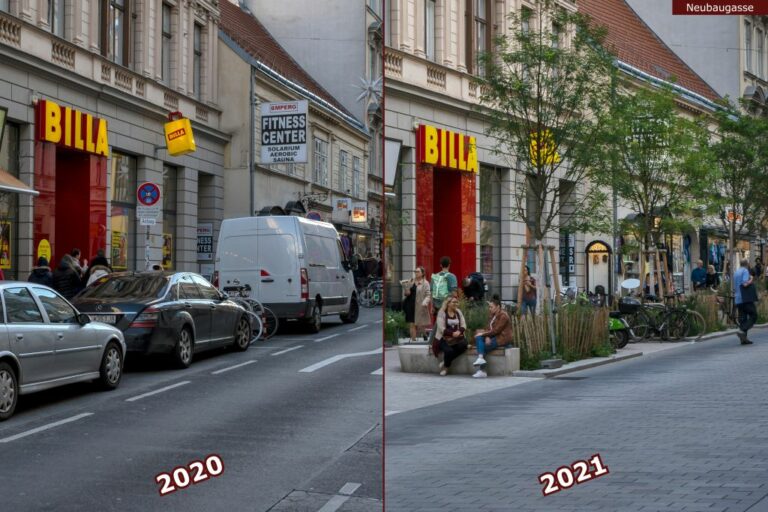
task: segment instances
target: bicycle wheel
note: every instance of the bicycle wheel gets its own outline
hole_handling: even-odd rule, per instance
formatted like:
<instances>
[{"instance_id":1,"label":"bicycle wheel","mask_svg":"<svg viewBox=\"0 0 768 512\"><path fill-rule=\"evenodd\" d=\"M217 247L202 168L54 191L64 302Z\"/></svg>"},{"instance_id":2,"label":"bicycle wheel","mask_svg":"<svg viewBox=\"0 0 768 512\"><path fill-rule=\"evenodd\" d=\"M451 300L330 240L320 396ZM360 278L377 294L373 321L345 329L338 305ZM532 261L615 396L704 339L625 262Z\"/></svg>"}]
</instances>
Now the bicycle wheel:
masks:
<instances>
[{"instance_id":1,"label":"bicycle wheel","mask_svg":"<svg viewBox=\"0 0 768 512\"><path fill-rule=\"evenodd\" d=\"M279 327L279 320L272 310L266 307L262 307L261 318L263 325L262 339L266 340L270 338L275 335Z\"/></svg>"},{"instance_id":2,"label":"bicycle wheel","mask_svg":"<svg viewBox=\"0 0 768 512\"><path fill-rule=\"evenodd\" d=\"M641 309L630 316L626 317L626 319L630 327L630 335L635 342L646 340L650 336L651 330L651 320L647 313Z\"/></svg>"},{"instance_id":3,"label":"bicycle wheel","mask_svg":"<svg viewBox=\"0 0 768 512\"><path fill-rule=\"evenodd\" d=\"M688 311L687 320L689 328L688 331L688 335L692 337L694 342L700 341L702 337L706 332L706 323L704 318L701 314L696 311Z\"/></svg>"},{"instance_id":4,"label":"bicycle wheel","mask_svg":"<svg viewBox=\"0 0 768 512\"><path fill-rule=\"evenodd\" d=\"M671 311L665 318L661 331L661 338L665 341L678 341L684 338L688 335L689 326L688 321L688 311Z\"/></svg>"},{"instance_id":5,"label":"bicycle wheel","mask_svg":"<svg viewBox=\"0 0 768 512\"><path fill-rule=\"evenodd\" d=\"M371 288L366 288L361 292L360 297L360 305L363 307L370 308L374 306L374 290Z\"/></svg>"}]
</instances>

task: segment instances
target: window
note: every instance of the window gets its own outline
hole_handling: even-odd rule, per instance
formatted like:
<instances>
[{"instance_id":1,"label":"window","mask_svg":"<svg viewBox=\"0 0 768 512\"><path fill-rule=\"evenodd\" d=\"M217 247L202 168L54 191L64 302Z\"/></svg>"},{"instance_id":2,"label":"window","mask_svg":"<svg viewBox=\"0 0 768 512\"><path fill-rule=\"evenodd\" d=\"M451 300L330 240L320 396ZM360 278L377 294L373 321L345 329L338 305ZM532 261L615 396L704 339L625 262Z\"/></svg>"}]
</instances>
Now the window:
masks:
<instances>
[{"instance_id":1,"label":"window","mask_svg":"<svg viewBox=\"0 0 768 512\"><path fill-rule=\"evenodd\" d=\"M749 21L745 21L745 67L747 71L752 71L752 27Z\"/></svg>"},{"instance_id":2,"label":"window","mask_svg":"<svg viewBox=\"0 0 768 512\"><path fill-rule=\"evenodd\" d=\"M426 0L425 11L425 51L426 57L430 60L435 60L435 14L436 0Z\"/></svg>"},{"instance_id":3,"label":"window","mask_svg":"<svg viewBox=\"0 0 768 512\"><path fill-rule=\"evenodd\" d=\"M129 18L126 13L129 6L130 0L104 0L102 18L104 21L102 25L102 54L117 64L128 66L129 62L129 52L124 51L128 46L128 34L127 23L129 22Z\"/></svg>"},{"instance_id":4,"label":"window","mask_svg":"<svg viewBox=\"0 0 768 512\"><path fill-rule=\"evenodd\" d=\"M319 185L327 187L328 185L328 163L327 159L328 147L328 143L318 138L314 138L314 182Z\"/></svg>"},{"instance_id":5,"label":"window","mask_svg":"<svg viewBox=\"0 0 768 512\"><path fill-rule=\"evenodd\" d=\"M171 6L164 3L162 9L162 36L161 59L161 80L167 84L171 84L171 52L172 42L171 19Z\"/></svg>"},{"instance_id":6,"label":"window","mask_svg":"<svg viewBox=\"0 0 768 512\"><path fill-rule=\"evenodd\" d=\"M371 10L375 13L380 16L381 14L381 0L368 0L368 4Z\"/></svg>"},{"instance_id":7,"label":"window","mask_svg":"<svg viewBox=\"0 0 768 512\"><path fill-rule=\"evenodd\" d=\"M46 312L51 323L77 323L77 315L74 309L61 297L51 290L34 287L35 293L42 304Z\"/></svg>"},{"instance_id":8,"label":"window","mask_svg":"<svg viewBox=\"0 0 768 512\"><path fill-rule=\"evenodd\" d=\"M485 76L485 65L480 58L490 50L490 34L488 30L488 4L486 0L474 0L474 7L475 45L473 55L473 69L478 76Z\"/></svg>"},{"instance_id":9,"label":"window","mask_svg":"<svg viewBox=\"0 0 768 512\"><path fill-rule=\"evenodd\" d=\"M189 275L185 275L180 277L178 282L179 286L178 291L180 300L186 299L193 300L203 298L200 291Z\"/></svg>"},{"instance_id":10,"label":"window","mask_svg":"<svg viewBox=\"0 0 768 512\"><path fill-rule=\"evenodd\" d=\"M353 157L353 171L352 194L355 197L359 197L361 192L361 163L359 157Z\"/></svg>"},{"instance_id":11,"label":"window","mask_svg":"<svg viewBox=\"0 0 768 512\"><path fill-rule=\"evenodd\" d=\"M479 174L480 232L480 256L481 262L480 269L489 285L490 292L497 293L501 283L501 171L497 168L481 166Z\"/></svg>"},{"instance_id":12,"label":"window","mask_svg":"<svg viewBox=\"0 0 768 512\"><path fill-rule=\"evenodd\" d=\"M64 7L65 0L48 0L48 22L52 33L60 37L65 37L65 5Z\"/></svg>"},{"instance_id":13,"label":"window","mask_svg":"<svg viewBox=\"0 0 768 512\"><path fill-rule=\"evenodd\" d=\"M202 28L197 22L194 26L194 46L193 69L193 87L195 97L199 100L202 99Z\"/></svg>"},{"instance_id":14,"label":"window","mask_svg":"<svg viewBox=\"0 0 768 512\"><path fill-rule=\"evenodd\" d=\"M10 0L0 0L0 11L8 12L10 7Z\"/></svg>"},{"instance_id":15,"label":"window","mask_svg":"<svg viewBox=\"0 0 768 512\"><path fill-rule=\"evenodd\" d=\"M0 199L0 248L0 269L2 269L7 280L25 280L26 276L22 278L18 274L18 239L19 227L18 216L19 212L18 203L18 194L12 193L2 193ZM5 170L15 177L19 178L20 160L20 126L13 123L6 123L2 143L0 147L0 169Z\"/></svg>"},{"instance_id":16,"label":"window","mask_svg":"<svg viewBox=\"0 0 768 512\"><path fill-rule=\"evenodd\" d=\"M136 222L135 218L136 208L135 190L137 185L136 178L137 163L136 158L121 154L113 151L111 163L111 184L110 188L111 210L111 262L114 270L126 270L135 268L135 241L136 233L135 226Z\"/></svg>"},{"instance_id":17,"label":"window","mask_svg":"<svg viewBox=\"0 0 768 512\"><path fill-rule=\"evenodd\" d=\"M5 302L8 323L43 323L43 317L36 303L28 290L22 286L18 288L11 288L4 290L3 294Z\"/></svg>"},{"instance_id":18,"label":"window","mask_svg":"<svg viewBox=\"0 0 768 512\"><path fill-rule=\"evenodd\" d=\"M392 30L391 21L392 17L391 15L393 7L391 1L387 1L385 5L384 20L384 29L385 45L390 47L392 39ZM2 3L0 0L0 6Z\"/></svg>"},{"instance_id":19,"label":"window","mask_svg":"<svg viewBox=\"0 0 768 512\"><path fill-rule=\"evenodd\" d=\"M349 154L345 151L341 150L339 154L340 167L339 172L339 189L343 192L347 192L348 190L349 159Z\"/></svg>"},{"instance_id":20,"label":"window","mask_svg":"<svg viewBox=\"0 0 768 512\"><path fill-rule=\"evenodd\" d=\"M764 38L762 30L758 29L756 32L758 50L757 51L757 73L759 77L764 78Z\"/></svg>"},{"instance_id":21,"label":"window","mask_svg":"<svg viewBox=\"0 0 768 512\"><path fill-rule=\"evenodd\" d=\"M307 260L309 265L320 265L329 268L338 268L336 252L337 253L336 243L334 239L313 235L307 235L305 238L307 249Z\"/></svg>"},{"instance_id":22,"label":"window","mask_svg":"<svg viewBox=\"0 0 768 512\"><path fill-rule=\"evenodd\" d=\"M197 286L200 291L202 297L207 300L219 300L221 297L219 293L215 287L214 287L207 281L201 277L193 275L191 277L193 281Z\"/></svg>"},{"instance_id":23,"label":"window","mask_svg":"<svg viewBox=\"0 0 768 512\"><path fill-rule=\"evenodd\" d=\"M175 246L177 191L177 168L169 166L163 166L162 191L162 205L163 236L162 259L161 264L165 270L173 270L175 261Z\"/></svg>"},{"instance_id":24,"label":"window","mask_svg":"<svg viewBox=\"0 0 768 512\"><path fill-rule=\"evenodd\" d=\"M532 17L532 11L527 8L521 8L521 29L522 33L526 36L530 34L530 24Z\"/></svg>"}]
</instances>

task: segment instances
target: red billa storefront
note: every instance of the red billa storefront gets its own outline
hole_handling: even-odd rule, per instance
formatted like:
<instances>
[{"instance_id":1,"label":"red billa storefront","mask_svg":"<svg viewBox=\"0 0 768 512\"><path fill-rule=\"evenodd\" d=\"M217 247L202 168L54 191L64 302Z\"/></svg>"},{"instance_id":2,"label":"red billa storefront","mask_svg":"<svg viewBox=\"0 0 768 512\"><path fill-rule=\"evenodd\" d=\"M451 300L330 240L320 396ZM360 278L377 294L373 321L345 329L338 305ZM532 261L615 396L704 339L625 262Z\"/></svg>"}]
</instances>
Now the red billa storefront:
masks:
<instances>
[{"instance_id":1,"label":"red billa storefront","mask_svg":"<svg viewBox=\"0 0 768 512\"><path fill-rule=\"evenodd\" d=\"M416 263L425 267L428 276L440 269L440 260L444 255L452 258L451 271L460 280L477 269L476 177L478 173L478 162L475 138L429 125L419 125L417 135L416 196Z\"/></svg>"},{"instance_id":2,"label":"red billa storefront","mask_svg":"<svg viewBox=\"0 0 768 512\"><path fill-rule=\"evenodd\" d=\"M80 248L85 258L91 258L100 249L106 249L107 235L107 158L109 154L107 121L48 100L39 100L35 107L35 155L34 162L35 188L39 193L34 204L34 248L35 260L47 252L47 244L50 245L50 265L54 269L62 257L73 248Z\"/></svg>"}]
</instances>

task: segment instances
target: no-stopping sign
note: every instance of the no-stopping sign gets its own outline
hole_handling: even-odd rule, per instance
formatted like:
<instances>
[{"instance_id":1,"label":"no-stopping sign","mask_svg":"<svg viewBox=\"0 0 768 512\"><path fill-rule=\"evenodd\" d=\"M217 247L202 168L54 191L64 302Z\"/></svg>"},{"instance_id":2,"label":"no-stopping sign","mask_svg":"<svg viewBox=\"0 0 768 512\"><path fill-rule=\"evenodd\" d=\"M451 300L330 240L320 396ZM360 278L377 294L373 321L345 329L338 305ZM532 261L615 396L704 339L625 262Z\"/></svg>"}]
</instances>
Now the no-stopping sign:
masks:
<instances>
[{"instance_id":1,"label":"no-stopping sign","mask_svg":"<svg viewBox=\"0 0 768 512\"><path fill-rule=\"evenodd\" d=\"M137 189L137 215L141 225L154 225L160 213L160 206L159 202L161 195L159 186L155 183L150 182L146 182L139 185Z\"/></svg>"}]
</instances>

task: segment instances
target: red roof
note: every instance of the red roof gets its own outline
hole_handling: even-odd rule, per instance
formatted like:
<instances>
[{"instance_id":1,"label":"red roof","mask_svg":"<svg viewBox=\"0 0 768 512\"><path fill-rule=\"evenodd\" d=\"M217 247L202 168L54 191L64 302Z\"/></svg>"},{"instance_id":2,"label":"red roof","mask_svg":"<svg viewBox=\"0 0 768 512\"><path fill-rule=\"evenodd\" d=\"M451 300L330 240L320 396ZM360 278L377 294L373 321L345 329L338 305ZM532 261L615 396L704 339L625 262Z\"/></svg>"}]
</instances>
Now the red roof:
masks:
<instances>
[{"instance_id":1,"label":"red roof","mask_svg":"<svg viewBox=\"0 0 768 512\"><path fill-rule=\"evenodd\" d=\"M593 21L607 29L606 46L622 61L664 81L673 79L676 84L711 100L717 100L721 97L697 74L680 59L642 20L624 0L578 0L579 12L590 16Z\"/></svg>"},{"instance_id":2,"label":"red roof","mask_svg":"<svg viewBox=\"0 0 768 512\"><path fill-rule=\"evenodd\" d=\"M331 104L345 114L354 118L354 116L317 82L297 63L269 32L264 25L253 16L228 0L219 1L221 16L220 29L245 51L264 65L270 68L292 82L300 86Z\"/></svg>"}]
</instances>

